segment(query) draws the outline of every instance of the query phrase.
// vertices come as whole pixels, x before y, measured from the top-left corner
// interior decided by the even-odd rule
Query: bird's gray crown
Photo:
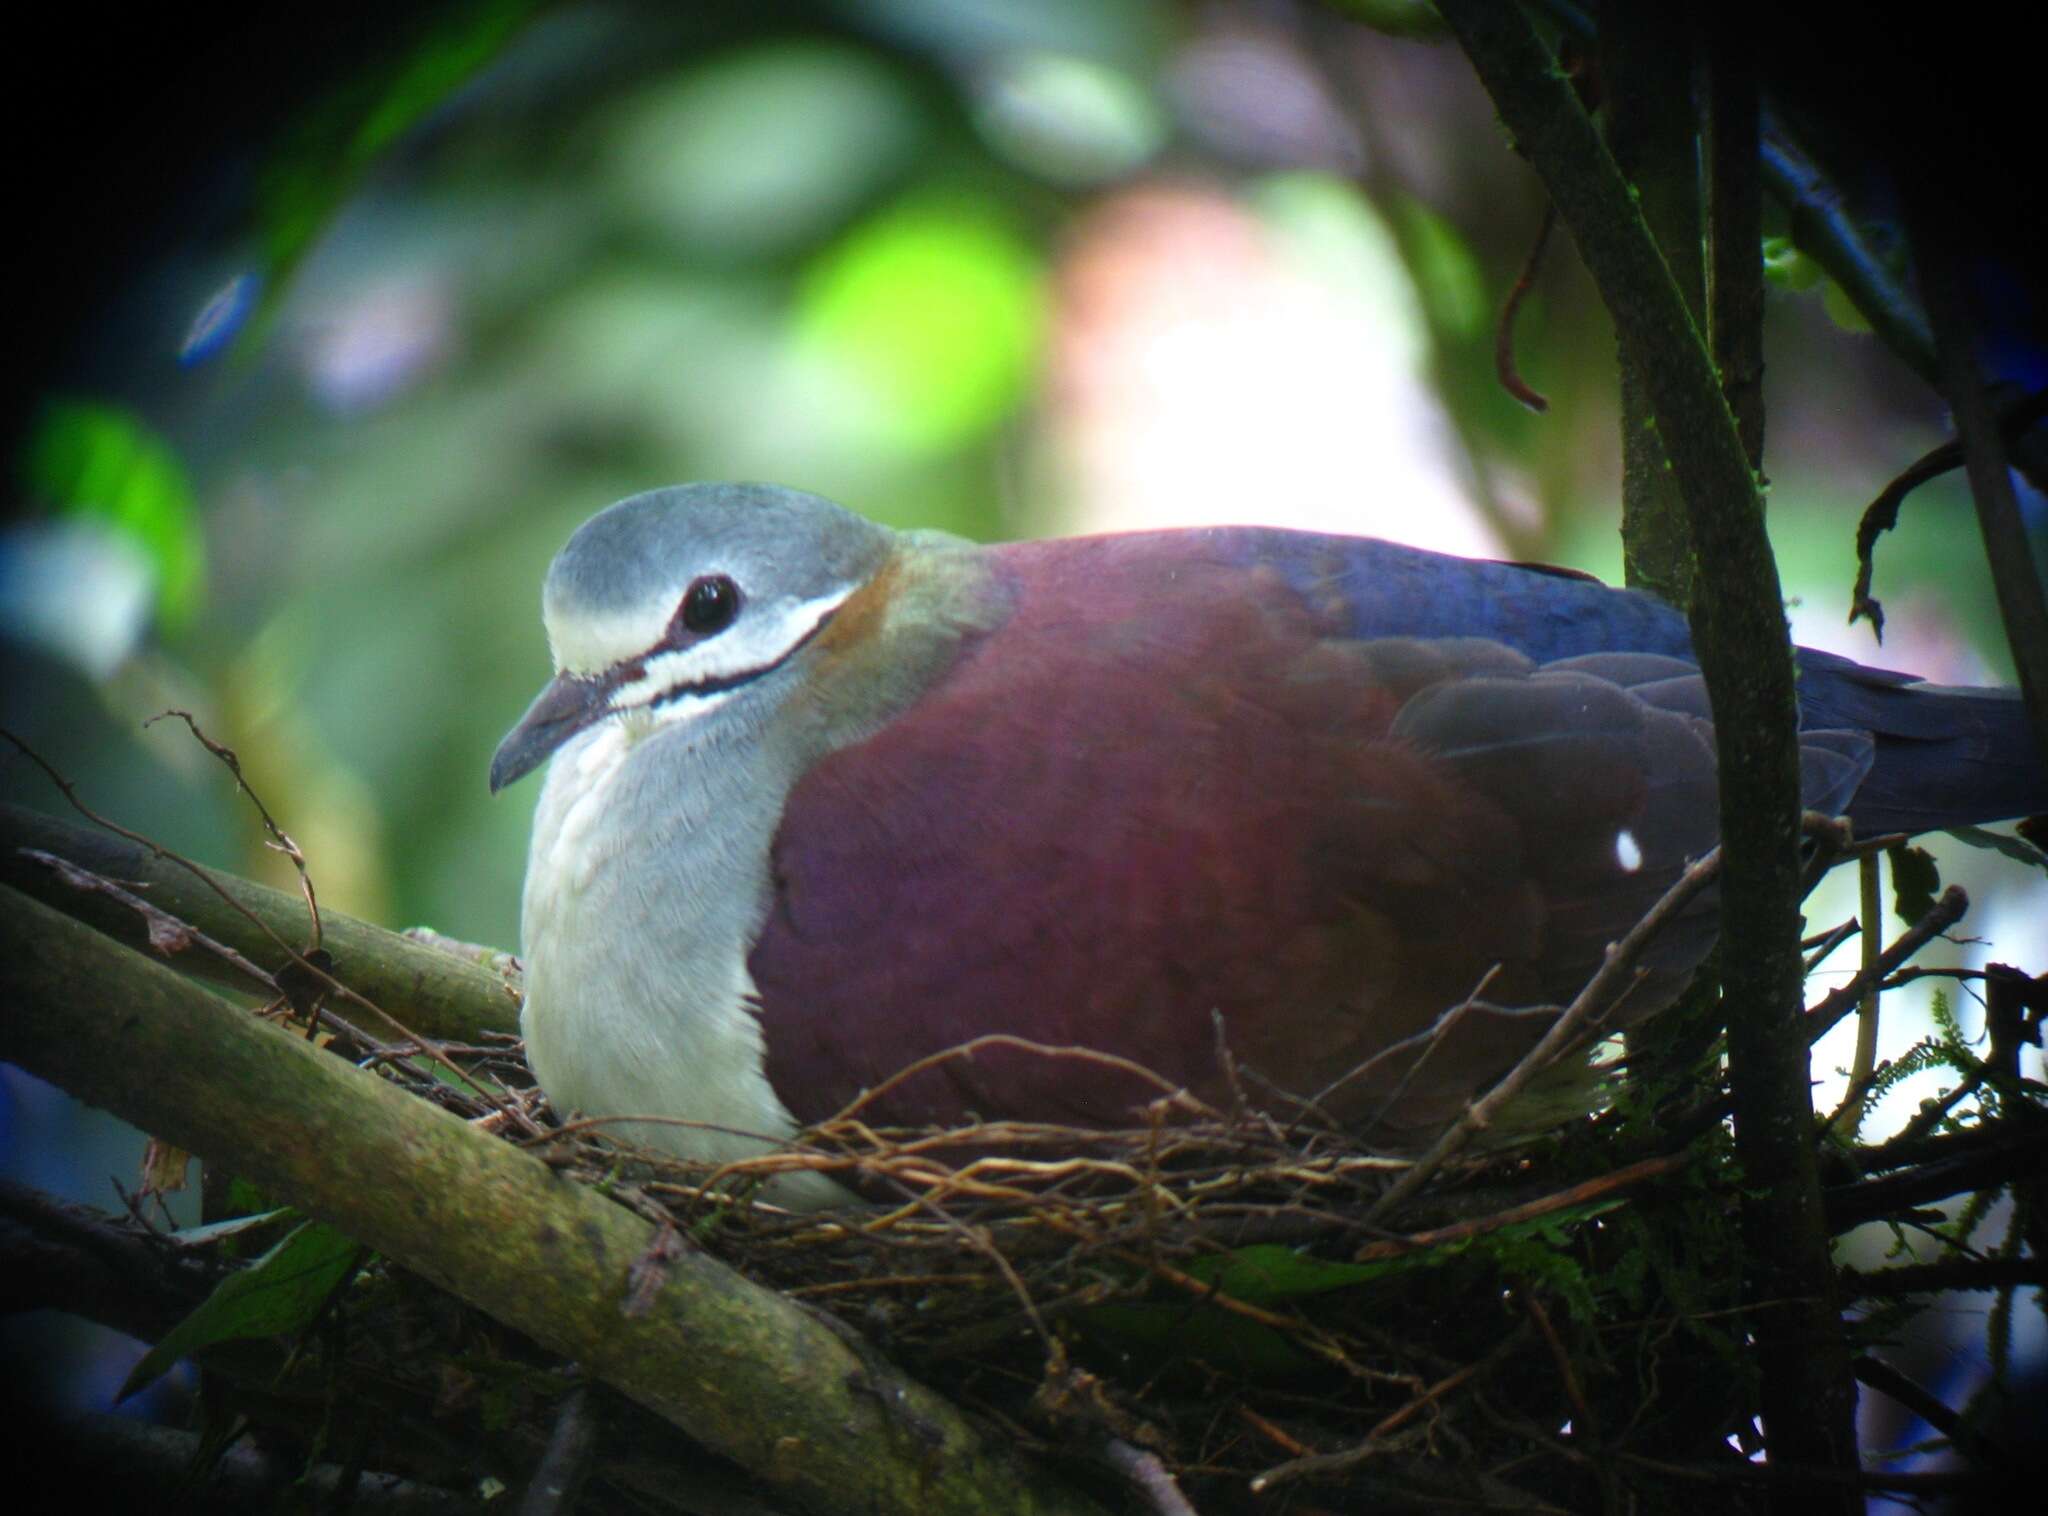
[[[657,643],[690,583],[707,575],[727,575],[750,604],[804,602],[843,593],[869,578],[890,553],[890,532],[818,496],[778,486],[740,483],[694,483],[646,492],[610,505],[576,531],[548,571],[543,592],[543,613],[558,668],[574,673],[592,673],[636,657]]]

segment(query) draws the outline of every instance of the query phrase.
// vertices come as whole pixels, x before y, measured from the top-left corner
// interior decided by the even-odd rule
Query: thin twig
[[[1514,341],[1516,323],[1521,307],[1530,293],[1558,218],[1555,203],[1547,201],[1534,242],[1515,282],[1504,301],[1495,329],[1495,364],[1497,378],[1503,389],[1529,409],[1540,414],[1548,410],[1550,401],[1522,378],[1517,362]]]
[[[48,851],[21,847],[19,854],[53,871],[66,885],[83,892],[102,894],[135,912],[144,921],[149,945],[168,959],[192,946],[199,947],[274,997],[282,993],[273,976],[238,952],[129,891],[117,883]]]
[[[1593,1414],[1585,1400],[1578,1373],[1565,1346],[1540,1298],[1525,1287],[1520,1293],[1525,1310],[1537,1328],[1551,1354],[1568,1402],[1572,1408],[1574,1427],[1589,1437],[1595,1435]]]
[[[1875,1077],[1880,1024],[1880,994],[1883,976],[1876,968],[1882,952],[1877,924],[1882,917],[1881,856],[1873,853],[1858,859],[1859,918],[1869,926],[1863,933],[1861,967],[1858,977],[1866,987],[1858,1003],[1857,1034],[1845,1096],[1828,1123],[1845,1140],[1853,1142],[1861,1129]]]
[[[1365,1243],[1352,1254],[1353,1261],[1366,1262],[1397,1257],[1423,1249],[1464,1241],[1500,1228],[1605,1199],[1639,1183],[1674,1172],[1686,1162],[1682,1153],[1641,1160],[1618,1170],[1480,1218],[1406,1236]]]
[[[918,1059],[862,1093],[833,1116],[825,1125],[846,1121],[907,1080],[923,1072],[956,1059],[971,1059],[976,1053],[995,1048],[1006,1048],[1048,1058],[1072,1059],[1120,1071],[1154,1087],[1163,1098],[1207,1118],[1220,1119],[1217,1114],[1182,1087],[1137,1062],[1078,1045],[1051,1045],[1008,1034],[987,1034]]]
[[[1949,1294],[1959,1292],[1987,1292],[2048,1285],[2048,1259],[2024,1256],[1992,1258],[1961,1258],[1937,1263],[1907,1265],[1864,1271],[1846,1269],[1842,1271],[1843,1296],[1847,1299],[1873,1299],[1915,1294]]]
[[[2008,1451],[1943,1400],[1892,1365],[1867,1354],[1852,1361],[1851,1369],[1859,1381],[1909,1410],[1974,1461],[2004,1470],[2014,1466]]]
[[[1386,1440],[1414,1417],[1466,1383],[1491,1371],[1509,1356],[1522,1348],[1532,1333],[1530,1326],[1525,1323],[1483,1358],[1458,1369],[1434,1383],[1376,1423],[1362,1442],[1346,1450],[1294,1459],[1260,1473],[1250,1482],[1253,1494],[1263,1494],[1281,1484],[1302,1478],[1339,1473],[1392,1450]]]
[[[1872,960],[1846,984],[1833,991],[1807,1010],[1803,1022],[1810,1043],[1817,1040],[1860,1004],[1867,990],[1880,983],[1923,946],[1955,925],[1969,909],[1968,895],[1960,886],[1949,885],[1937,899],[1933,908]]]
[[[1808,951],[1803,971],[1809,976],[1848,939],[1862,930],[1860,918],[1850,917],[1826,933],[1819,934],[1802,942],[1802,951]]]
[[[275,849],[289,858],[294,866],[308,911],[310,936],[305,952],[310,954],[321,947],[322,927],[315,891],[304,855],[296,843],[278,824],[261,798],[249,783],[233,750],[209,737],[189,711],[172,708],[146,719],[142,724],[145,730],[160,720],[176,717],[184,722],[193,738],[227,768],[241,791],[256,809]]]
[[[1718,875],[1721,851],[1717,848],[1685,869],[1664,895],[1618,943],[1609,945],[1599,969],[1570,1005],[1538,1042],[1497,1085],[1472,1103],[1431,1148],[1366,1211],[1365,1220],[1374,1222],[1419,1190],[1450,1159],[1482,1131],[1542,1071],[1558,1060],[1633,984],[1637,959],[1659,932]]]

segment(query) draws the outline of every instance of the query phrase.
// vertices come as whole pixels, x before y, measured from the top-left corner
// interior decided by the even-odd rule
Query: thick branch
[[[1909,286],[1895,273],[1883,249],[1873,242],[1849,205],[1847,196],[1800,142],[1791,125],[1775,112],[1765,111],[1759,165],[1772,194],[1787,209],[1793,241],[1835,281],[1880,339],[1920,377],[1934,383],[1934,343],[1924,315]]]
[[[1739,1156],[1746,1171],[1771,1179],[1743,1205],[1752,1299],[1772,1303],[1755,1314],[1766,1430],[1774,1462],[1855,1466],[1851,1386],[1836,1314],[1811,1134],[1806,1048],[1796,1029],[1800,1012],[1798,759],[1793,669],[1779,583],[1752,464],[1711,356],[1618,168],[1522,10],[1493,0],[1442,0],[1439,8],[1473,62],[1516,143],[1544,179],[1614,319],[1621,345],[1643,380],[1684,502],[1700,588],[1690,607],[1694,644],[1708,687],[1719,737],[1721,813],[1726,870],[1723,903],[1724,982]],[[1716,165],[1726,170],[1747,152],[1751,173],[1715,187],[1715,196],[1755,196],[1755,81],[1732,77],[1717,86]],[[1789,1509],[1807,1498],[1845,1509],[1845,1496],[1809,1482],[1780,1502]],[[1728,48],[1715,61],[1731,75],[1744,67]],[[1734,219],[1748,225],[1754,214],[1745,205]],[[1724,261],[1727,277],[1750,276]]]
[[[1684,8],[1636,5],[1605,6],[1599,36],[1601,85],[1606,99],[1608,138],[1617,167],[1637,192],[1642,215],[1696,320],[1704,306],[1703,236],[1696,113],[1693,97],[1695,51],[1693,18]],[[1635,357],[1624,342],[1619,362],[1623,506],[1621,528],[1626,582],[1682,607],[1690,600],[1697,570],[1687,532],[1684,505],[1658,429],[1654,405]]]
[[[539,1160],[218,1000],[167,969],[32,901],[8,891],[0,901],[0,1055],[300,1206],[585,1368],[736,1462],[792,1501],[815,1511],[1032,1512],[1089,1508],[921,1385],[897,1375],[791,1302],[692,1250],[670,1258],[646,1312],[629,1319],[622,1309],[629,1270],[650,1251],[654,1229],[622,1208],[557,1176]]]
[[[1826,1192],[1827,1217],[1832,1232],[1844,1232],[1862,1223],[1937,1202],[1953,1195],[1990,1189],[2037,1173],[2048,1156],[2048,1128],[2007,1130],[2003,1122],[1980,1140],[1956,1144],[1952,1155],[1880,1177],[1834,1187]]]

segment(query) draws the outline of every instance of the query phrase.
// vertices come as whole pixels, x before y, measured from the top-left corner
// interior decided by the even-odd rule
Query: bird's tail
[[[1847,809],[1860,834],[1919,832],[2048,813],[2048,762],[2036,740],[2025,706],[2016,690],[1936,686],[1808,650],[1802,653],[1801,701],[1808,725],[1838,726],[1871,732],[1876,747],[1872,766]]]

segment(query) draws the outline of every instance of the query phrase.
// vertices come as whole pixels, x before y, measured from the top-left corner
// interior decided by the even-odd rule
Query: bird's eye
[[[740,595],[738,587],[730,577],[719,574],[704,576],[694,580],[685,592],[678,614],[683,628],[695,636],[703,637],[715,634],[731,624],[739,609]]]

